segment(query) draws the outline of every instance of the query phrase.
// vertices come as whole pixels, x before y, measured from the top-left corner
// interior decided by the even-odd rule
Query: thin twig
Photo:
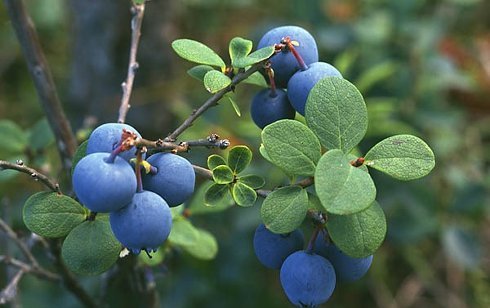
[[[62,108],[52,76],[41,46],[36,30],[22,0],[4,0],[12,24],[14,28],[28,66],[30,73],[35,85],[42,107],[55,136],[57,146],[61,159],[64,170],[69,170],[71,166],[71,161],[76,149],[76,140],[70,125]]]
[[[26,258],[32,265],[32,266],[36,267],[39,265],[37,261],[30,251],[26,244],[20,239],[17,235],[4,220],[0,218],[0,230],[4,231],[8,237],[14,241]]]
[[[136,59],[137,55],[138,47],[141,35],[141,28],[145,10],[145,3],[141,4],[133,4],[131,11],[133,15],[131,22],[131,40],[129,62],[127,75],[126,80],[122,83],[122,87],[123,93],[119,110],[118,123],[124,123],[130,106],[129,102],[132,91],[135,74],[139,66],[139,65]]]
[[[141,138],[137,139],[134,145],[138,147],[144,146],[152,149],[157,152],[160,151],[170,151],[174,153],[181,152],[187,152],[193,147],[202,147],[213,148],[226,149],[230,145],[230,141],[227,139],[222,139],[216,134],[212,134],[205,138],[196,140],[184,141],[179,143],[171,142],[167,142],[160,139],[153,141],[148,140]]]
[[[197,109],[192,112],[192,113],[181,125],[165,138],[165,141],[170,142],[174,142],[180,134],[181,134],[192,125],[194,121],[210,108],[216,106],[221,98],[229,92],[234,90],[235,86],[263,67],[268,60],[267,59],[253,65],[247,70],[245,72],[239,73],[234,77],[230,85],[216,93],[207,100]]]
[[[56,183],[51,180],[45,175],[32,168],[25,166],[21,160],[17,161],[16,163],[12,163],[7,161],[0,160],[0,172],[6,169],[10,169],[14,170],[28,174],[37,181],[40,181],[46,186],[54,192],[61,194],[61,191],[58,183]]]
[[[38,266],[37,267],[33,266],[14,258],[6,257],[2,256],[0,260],[7,264],[14,266],[22,270],[26,273],[29,273],[41,278],[52,281],[58,281],[61,279],[60,276]]]
[[[11,301],[16,298],[17,292],[17,288],[20,281],[25,272],[23,269],[20,269],[15,275],[9,283],[0,293],[0,304],[5,304]]]

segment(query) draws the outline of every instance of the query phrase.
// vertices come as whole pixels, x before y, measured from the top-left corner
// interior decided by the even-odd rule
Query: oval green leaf
[[[241,111],[239,106],[230,95],[226,95],[226,96],[228,99],[234,110],[238,117],[241,117]]]
[[[83,206],[70,197],[53,192],[39,192],[29,197],[25,203],[23,209],[23,219],[25,224],[29,230],[43,237],[53,238],[64,237],[74,228],[86,219],[86,212]]]
[[[193,245],[197,243],[198,237],[198,232],[196,228],[195,228],[190,221],[182,216],[178,216],[174,219],[173,219],[171,231],[168,239],[170,243],[177,245]]]
[[[200,81],[204,81],[204,76],[205,76],[207,72],[214,70],[214,68],[208,65],[198,65],[193,67],[187,71],[187,74],[196,79]]]
[[[65,263],[72,272],[85,275],[96,275],[108,270],[117,260],[122,247],[113,234],[109,222],[105,220],[96,220],[92,221],[86,221],[74,228],[68,235],[63,243],[62,250],[62,256]]]
[[[239,68],[245,68],[254,64],[258,63],[267,59],[273,55],[275,50],[274,46],[268,46],[255,51],[247,56],[235,60],[233,64],[234,67]]]
[[[367,166],[376,169],[389,175],[397,179],[406,181],[420,178],[426,176],[435,167],[435,158],[434,154],[428,145],[421,139],[412,135],[396,135],[383,140],[369,150],[365,157]]]
[[[383,211],[379,204],[375,201],[372,205],[365,210],[351,215],[330,215],[326,225],[330,236],[339,249],[348,255],[355,258],[363,258],[373,254],[381,245],[384,240],[386,233],[386,219]]]
[[[233,172],[228,166],[224,165],[221,165],[216,167],[212,170],[213,175],[213,179],[216,184],[228,184],[234,181],[234,176]]]
[[[252,153],[250,149],[246,146],[241,145],[239,146],[235,146],[229,151],[228,158],[228,165],[234,173],[235,174],[237,174],[243,171],[250,163],[252,159]]]
[[[184,250],[196,258],[203,260],[210,260],[214,259],[217,254],[218,250],[218,244],[214,236],[209,232],[205,230],[201,229],[197,229],[198,231],[198,238],[195,244],[187,246],[183,246]]]
[[[300,226],[306,215],[309,205],[307,191],[298,186],[288,186],[275,190],[269,194],[264,201],[261,210],[261,217],[266,227],[272,232],[280,234],[292,232]]]
[[[204,195],[204,203],[208,206],[214,206],[221,203],[223,199],[227,196],[228,189],[228,185],[224,184],[212,184],[206,191]]]
[[[341,150],[330,150],[322,156],[318,163],[315,174],[315,190],[323,206],[329,213],[341,215],[347,215],[362,211],[371,205],[376,196],[376,189],[371,177],[368,173],[358,168],[351,166],[348,154],[344,154]]]
[[[189,211],[192,216],[213,213],[226,210],[230,207],[236,205],[230,194],[227,193],[228,189],[228,185],[219,185],[212,183],[214,182],[208,182],[204,183],[197,188],[190,200],[186,202],[186,210]],[[216,201],[210,204],[205,204],[205,195],[210,186],[214,186],[212,185],[217,185],[220,189],[223,187],[224,196]]]
[[[231,79],[227,76],[219,71],[216,70],[212,70],[207,72],[204,77],[204,85],[207,91],[214,94],[215,93],[225,88],[231,84]]]
[[[200,42],[194,40],[188,39],[179,39],[172,42],[172,47],[177,54],[181,57],[189,61],[201,64],[213,66],[218,67],[224,69],[226,66],[224,62],[219,55],[218,55],[210,48],[204,44]]]
[[[238,206],[247,207],[253,206],[257,198],[257,194],[254,189],[247,185],[240,182],[236,182],[232,187],[232,196]]]
[[[10,120],[0,120],[0,136],[2,136],[2,145],[0,148],[0,156],[4,156],[18,154],[22,153],[28,145],[28,137],[26,133],[14,122]]]
[[[263,187],[265,185],[265,181],[263,177],[256,175],[245,175],[247,176],[243,176],[238,179],[239,182],[247,185],[254,189],[258,189]]]
[[[339,149],[348,154],[363,138],[367,130],[368,122],[367,109],[363,98],[361,94],[353,84],[343,78],[333,77],[328,77],[319,81],[311,90],[307,100],[305,115],[307,124],[318,137],[322,145],[329,149]]]
[[[234,67],[233,63],[237,60],[247,56],[251,51],[253,46],[253,42],[249,40],[241,38],[242,37],[235,37],[230,41],[229,46],[229,53],[232,64]]]
[[[315,167],[321,155],[321,146],[317,138],[311,130],[303,124],[297,121],[288,119],[277,121],[269,125],[264,128],[261,135],[263,144],[266,152],[272,162],[279,167],[284,170],[289,174],[310,176],[315,173]]]
[[[267,88],[268,86],[268,85],[263,75],[259,72],[256,72],[252,74],[241,83],[245,83],[255,85],[263,88]]]
[[[225,158],[217,154],[213,154],[209,156],[207,160],[207,165],[210,170],[211,170],[221,165],[225,165],[227,164]]]
[[[30,148],[34,150],[40,150],[52,144],[55,140],[53,132],[46,118],[45,117],[38,121],[37,121],[35,125],[29,129],[29,134],[28,132],[29,139],[28,143]]]

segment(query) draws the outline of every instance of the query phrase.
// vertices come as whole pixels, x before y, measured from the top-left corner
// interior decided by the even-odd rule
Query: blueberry
[[[316,62],[309,65],[308,69],[297,71],[291,78],[288,83],[287,90],[287,94],[290,101],[295,110],[299,112],[300,114],[305,115],[305,107],[308,95],[310,91],[318,81],[326,77],[337,77],[342,78],[341,73],[334,67],[328,63],[320,62]]]
[[[121,209],[110,214],[110,224],[115,237],[134,254],[139,254],[142,249],[149,253],[156,250],[169,236],[172,224],[171,212],[166,202],[158,195],[149,191],[142,191],[135,194],[131,202]]]
[[[129,163],[120,157],[116,157],[113,163],[108,163],[109,153],[92,153],[81,159],[77,164],[74,170],[72,179],[74,190],[81,203],[94,212],[109,212],[117,210],[129,203],[136,191],[137,186],[135,174]]]
[[[255,254],[261,263],[265,266],[272,269],[279,269],[286,258],[295,251],[302,250],[304,245],[304,239],[303,234],[299,229],[287,234],[277,234],[273,233],[266,228],[264,224],[260,224],[256,229],[253,242]]]
[[[295,305],[302,307],[312,307],[326,302],[331,296],[335,288],[336,282],[336,278],[334,269],[332,265],[328,260],[321,256],[310,252],[302,251],[297,251],[285,259],[280,271],[280,282],[289,300]]]
[[[306,65],[318,61],[318,51],[316,43],[311,34],[301,27],[295,26],[281,26],[273,29],[267,32],[260,40],[257,47],[258,49],[280,43],[281,39],[288,36],[293,41],[298,42],[299,46],[294,46],[295,48],[303,59]],[[285,50],[271,58],[272,69],[274,69],[276,86],[280,88],[286,88],[288,81],[291,77],[300,67],[297,60],[290,51]]]
[[[289,102],[286,92],[281,89],[275,89],[275,97],[272,93],[270,89],[263,89],[254,96],[251,105],[251,117],[257,126],[262,129],[269,124],[281,119],[294,119],[296,112]]]
[[[104,152],[111,153],[115,149],[118,144],[120,140],[123,129],[129,130],[135,133],[140,137],[142,136],[133,128],[129,125],[120,123],[106,123],[97,127],[91,134],[88,140],[87,149],[86,154],[100,152]],[[119,154],[119,156],[123,158],[127,161],[135,157],[136,149],[137,148],[133,148],[128,151]]]
[[[143,175],[143,185],[144,189],[152,191],[161,196],[167,203],[171,207],[181,204],[187,200],[194,193],[195,179],[195,173],[193,167],[189,161],[179,155],[168,153],[158,153],[149,157],[147,160],[151,165],[157,168],[157,174],[151,174],[151,173]]]
[[[358,280],[366,274],[370,267],[373,259],[373,255],[363,258],[354,258],[349,256],[344,253],[334,244],[325,239],[326,235],[320,234],[316,239],[314,251],[318,254],[328,259],[332,264],[335,270],[337,278],[340,281],[349,282]]]

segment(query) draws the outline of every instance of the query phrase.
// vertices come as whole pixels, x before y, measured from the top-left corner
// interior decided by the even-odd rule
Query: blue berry
[[[341,73],[334,67],[328,63],[320,62],[317,62],[310,64],[306,70],[299,70],[292,76],[288,83],[287,90],[287,94],[290,101],[295,110],[299,112],[300,114],[305,115],[305,107],[308,96],[311,90],[318,81],[326,77],[337,77],[342,78]]]
[[[149,253],[156,250],[169,236],[172,224],[172,220],[170,208],[165,201],[161,197],[154,193],[149,191],[142,191],[135,194],[131,202],[121,209],[110,214],[110,224],[115,237],[127,248],[134,254],[139,254],[142,249]]]
[[[157,174],[151,174],[151,173],[143,175],[143,185],[144,189],[152,191],[161,196],[167,203],[171,207],[181,204],[187,200],[194,193],[195,179],[195,173],[193,167],[189,161],[179,155],[168,153],[158,153],[149,157],[147,160],[151,165],[157,168]]]
[[[275,96],[271,96],[271,89],[263,89],[254,96],[251,105],[251,117],[257,126],[262,129],[269,124],[282,119],[294,119],[296,112],[289,102],[286,92],[281,89],[275,89]]]
[[[88,154],[100,152],[104,152],[111,153],[116,147],[120,141],[123,129],[129,130],[135,133],[140,137],[142,136],[131,126],[126,124],[118,123],[106,123],[97,127],[91,134],[88,140],[86,153]],[[118,155],[123,158],[127,161],[135,157],[136,149],[137,148],[133,148],[128,151],[123,152]]]
[[[286,258],[295,251],[302,250],[304,245],[304,239],[303,234],[299,229],[287,234],[276,234],[270,231],[262,224],[260,224],[255,231],[253,243],[256,256],[262,264],[268,268],[275,269],[279,269]]]
[[[334,269],[331,263],[323,257],[316,254],[303,251],[297,251],[285,259],[280,271],[280,282],[289,300],[295,305],[302,307],[313,307],[326,302],[331,296],[335,288],[336,282],[336,278]]]

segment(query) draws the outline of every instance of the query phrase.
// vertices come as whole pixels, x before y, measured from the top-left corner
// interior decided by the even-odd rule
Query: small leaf
[[[193,245],[197,243],[198,237],[198,232],[196,228],[192,224],[190,221],[182,216],[177,216],[172,222],[172,226],[170,234],[168,239],[171,243],[177,245]]]
[[[340,149],[345,153],[349,153],[363,138],[367,130],[368,121],[367,110],[364,100],[361,94],[352,83],[344,79],[335,77],[328,77],[319,81],[311,90],[306,103],[306,123],[318,137],[323,146],[329,149]]]
[[[68,235],[64,241],[62,247],[62,255],[64,262],[71,271],[77,274],[90,275],[97,275],[106,271],[116,262],[119,257],[119,253],[122,247],[113,234],[109,222],[105,220],[97,219],[93,221],[85,221],[73,229]]]
[[[229,151],[228,156],[228,166],[230,167],[234,174],[237,174],[243,171],[250,163],[252,159],[252,153],[250,149],[246,146],[235,146]]]
[[[395,62],[391,60],[386,61],[378,64],[371,67],[366,71],[362,73],[355,83],[360,92],[364,93],[373,87],[377,83],[387,79],[391,77],[398,70],[398,66]]]
[[[238,117],[241,117],[241,111],[239,107],[235,101],[233,100],[231,96],[227,95],[227,97],[231,104],[234,110]]]
[[[256,72],[252,74],[241,83],[245,83],[255,85],[260,87],[267,88],[268,86],[268,85],[263,75],[259,72]]]
[[[253,206],[257,198],[257,194],[254,189],[247,185],[240,182],[236,182],[232,187],[232,196],[235,201],[239,206],[246,207]]]
[[[205,76],[207,72],[214,70],[214,68],[208,65],[198,65],[193,67],[187,71],[187,74],[196,79],[200,81],[204,81],[204,76]]]
[[[235,60],[233,66],[237,68],[245,68],[262,61],[267,59],[273,55],[275,50],[274,46],[268,46],[255,51],[247,56]]]
[[[27,135],[17,124],[10,120],[0,120],[0,135],[2,139],[1,141],[2,143],[0,147],[0,156],[4,156],[18,154],[22,153],[28,145],[28,139]]]
[[[249,40],[238,37],[234,37],[230,42],[229,47],[229,53],[232,64],[234,67],[233,63],[237,60],[247,56],[251,51],[253,46],[253,42]]]
[[[263,187],[265,185],[265,181],[263,177],[256,175],[245,175],[247,176],[243,176],[238,179],[239,182],[247,185],[254,189],[258,189]]]
[[[151,254],[151,258],[146,254],[142,254],[141,252],[138,256],[138,261],[142,262],[144,265],[151,266],[157,266],[161,264],[164,261],[165,257],[165,253],[163,249],[159,249]]]
[[[211,49],[207,46],[200,42],[194,40],[186,39],[179,39],[172,42],[172,47],[177,54],[181,57],[189,61],[201,64],[219,67],[223,70],[226,66],[224,62],[219,55],[218,55]]]
[[[221,156],[217,154],[213,154],[209,156],[207,160],[207,165],[210,170],[211,170],[218,166],[227,164],[225,159]]]
[[[218,244],[214,236],[209,232],[203,229],[198,229],[198,237],[196,242],[194,245],[184,246],[183,247],[188,253],[197,258],[203,260],[210,260],[214,259],[218,251]]]
[[[234,179],[234,175],[232,170],[228,166],[224,165],[222,165],[215,167],[212,171],[213,175],[213,179],[216,184],[226,184],[231,183]]]
[[[207,72],[204,77],[204,85],[207,91],[214,94],[215,93],[225,88],[231,84],[231,80],[229,77],[222,73],[216,70],[212,70]]]
[[[205,193],[207,192],[208,188],[214,185],[217,185],[210,181],[208,181],[199,186],[193,195],[191,199],[186,204],[186,210],[189,211],[192,216],[198,215],[218,212],[226,210],[230,207],[235,205],[234,201],[230,194],[227,193],[228,189],[228,185],[218,185],[218,188],[224,187],[224,196],[220,199],[210,204],[205,204]]]
[[[339,249],[348,255],[355,258],[363,258],[373,254],[381,245],[384,240],[386,233],[386,219],[382,209],[375,200],[370,207],[363,211],[349,215],[330,215],[326,225],[330,236]]]
[[[209,206],[213,206],[221,202],[226,196],[228,192],[228,185],[224,184],[212,184],[206,191],[204,197],[204,203]]]
[[[369,174],[361,169],[354,167],[350,164],[349,157],[340,150],[330,150],[322,156],[318,163],[315,173],[315,189],[318,196],[325,209],[330,213],[341,215],[346,215],[355,213],[364,210],[374,201],[376,194],[376,188]]]
[[[276,190],[270,193],[263,202],[261,210],[261,217],[266,227],[272,232],[282,234],[292,232],[300,226],[306,215],[309,205],[307,191],[298,186],[288,186]]]
[[[279,120],[265,127],[262,132],[262,142],[267,153],[272,162],[279,167],[287,172],[292,174],[310,176],[314,174],[316,165],[321,155],[321,147],[317,138],[310,129],[300,122],[293,120]]]
[[[86,219],[86,211],[80,204],[70,197],[52,192],[43,191],[45,192],[39,192],[29,197],[24,205],[23,212],[23,220],[29,230],[43,237],[53,238],[64,237],[74,228]]]
[[[45,148],[50,145],[56,140],[50,126],[46,118],[43,118],[37,122],[33,127],[29,129],[29,147],[35,150],[39,150]]]
[[[434,154],[428,145],[424,141],[417,137],[410,135],[396,135],[383,140],[369,150],[365,157],[367,166],[371,167],[387,174],[399,180],[412,180],[420,178],[427,175],[435,167],[435,158]]]
[[[76,165],[82,158],[86,156],[88,141],[89,140],[86,140],[80,144],[77,148],[72,160],[71,174],[73,174],[74,169]]]

